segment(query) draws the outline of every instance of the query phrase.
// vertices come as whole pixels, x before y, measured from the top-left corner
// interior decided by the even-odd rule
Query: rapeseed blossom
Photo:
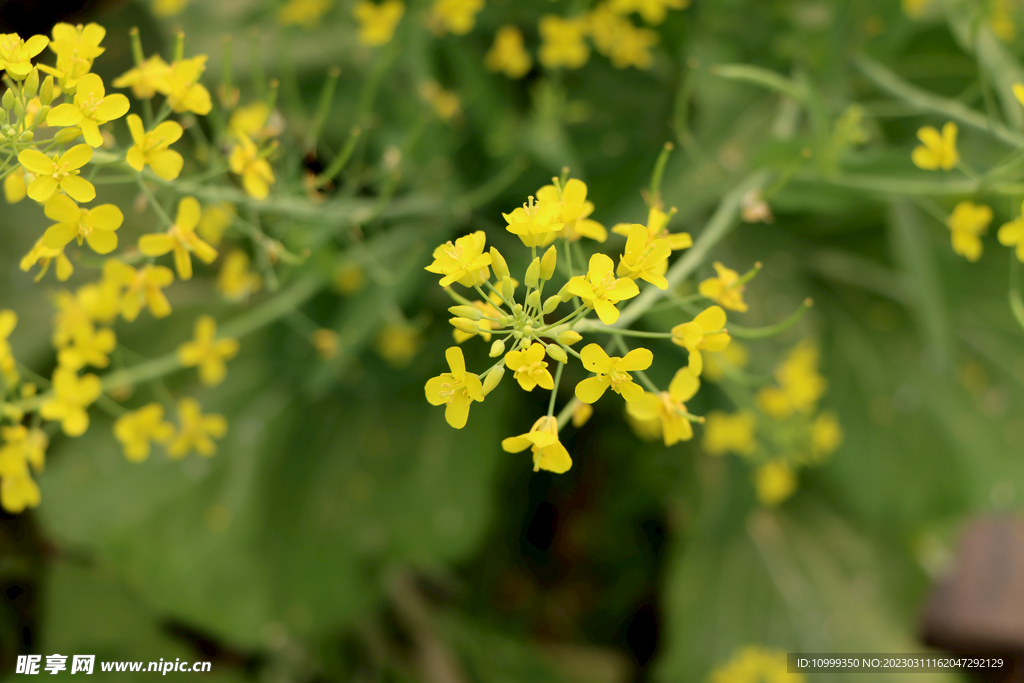
[[[638,400],[627,404],[627,412],[636,419],[644,421],[656,421],[666,446],[671,446],[680,441],[690,440],[693,436],[691,417],[684,403],[697,393],[701,381],[684,368],[677,371],[667,391],[658,393],[647,392]]]
[[[578,296],[586,306],[594,309],[602,322],[606,324],[613,324],[618,320],[619,314],[616,304],[639,295],[639,289],[634,281],[628,277],[616,278],[613,274],[614,263],[611,258],[603,254],[594,254],[591,258],[586,276],[575,276],[566,284],[562,297],[565,301],[571,296]]]
[[[716,261],[713,265],[717,273],[717,277],[705,279],[699,285],[699,293],[723,307],[730,310],[741,312],[745,312],[749,309],[743,298],[744,286],[738,273]]]
[[[489,70],[502,73],[512,79],[519,79],[528,73],[532,65],[532,58],[525,48],[522,32],[514,26],[502,26],[496,33],[492,46],[485,56],[485,65]]]
[[[277,20],[282,26],[299,25],[309,28],[314,28],[325,14],[330,10],[333,4],[332,0],[288,0],[278,11]]]
[[[60,421],[63,432],[67,435],[73,437],[81,436],[89,428],[89,419],[86,408],[99,398],[102,392],[101,380],[95,375],[87,374],[79,377],[75,370],[59,365],[53,372],[52,381],[54,397],[41,404],[39,413],[44,419]]]
[[[166,233],[143,235],[139,241],[139,249],[147,256],[156,257],[164,255],[173,251],[176,268],[180,279],[187,280],[192,277],[191,253],[195,253],[198,258],[209,265],[217,258],[217,251],[195,234],[195,228],[199,221],[201,210],[199,203],[194,197],[185,197],[179,202],[178,211],[174,223]]]
[[[917,134],[922,144],[914,149],[912,153],[912,160],[915,165],[924,170],[951,170],[960,161],[956,146],[958,128],[954,122],[947,122],[943,127],[941,134],[934,127],[926,126],[919,129]]]
[[[571,469],[572,461],[570,456],[559,440],[557,422],[553,417],[547,416],[536,421],[528,433],[506,438],[502,442],[502,448],[506,451],[512,453],[518,453],[530,447],[534,463],[534,471],[543,470],[559,473],[563,473]]]
[[[484,231],[478,231],[469,235],[456,239],[454,243],[449,242],[436,248],[433,253],[434,262],[425,268],[427,271],[444,275],[439,284],[444,288],[455,282],[470,287],[481,284],[490,277],[491,254],[484,252],[486,237]]]
[[[634,349],[623,357],[610,357],[598,344],[590,344],[581,351],[580,356],[584,367],[596,376],[585,379],[576,386],[575,393],[578,399],[585,403],[591,404],[599,400],[608,388],[619,394],[628,402],[640,401],[644,394],[643,389],[633,381],[630,372],[643,371],[650,367],[654,356],[649,350],[642,348]]]
[[[193,340],[182,344],[177,351],[178,359],[184,367],[198,367],[201,383],[211,386],[221,383],[228,372],[225,362],[238,354],[239,344],[237,340],[229,338],[216,338],[216,320],[211,316],[203,315],[196,320]]]
[[[68,195],[54,194],[45,204],[44,212],[46,216],[57,223],[49,227],[43,237],[44,246],[53,250],[61,250],[74,239],[80,244],[85,240],[97,254],[108,254],[116,248],[118,243],[116,232],[123,222],[123,214],[116,205],[106,204],[90,209],[82,209]]]
[[[178,403],[179,425],[175,435],[167,446],[168,455],[173,458],[182,458],[193,450],[206,457],[216,454],[216,445],[213,440],[222,438],[227,433],[228,423],[224,416],[217,414],[203,414],[199,402],[191,398],[183,398]]]
[[[168,147],[180,138],[183,131],[181,125],[173,121],[165,121],[149,132],[145,131],[141,118],[133,114],[128,116],[127,121],[134,144],[127,152],[126,161],[135,171],[141,171],[148,164],[157,176],[165,180],[172,180],[178,177],[182,169],[184,161],[182,155]]]
[[[693,321],[675,326],[671,331],[673,343],[686,348],[689,353],[688,370],[695,376],[700,376],[703,369],[703,359],[700,351],[720,352],[726,348],[731,339],[725,330],[726,314],[719,306],[712,306],[695,317]]]
[[[484,0],[434,0],[430,12],[429,23],[438,30],[449,32],[456,35],[464,35],[470,32],[475,25],[476,15],[484,7]]]
[[[91,183],[80,176],[80,169],[91,160],[93,153],[92,146],[81,144],[73,147],[62,155],[55,155],[51,158],[34,149],[27,149],[19,152],[18,159],[27,172],[36,176],[28,185],[27,193],[30,198],[41,203],[46,201],[59,189],[78,202],[90,202],[96,197],[95,187]]]
[[[164,420],[164,407],[158,403],[150,404],[121,416],[115,421],[113,429],[114,435],[122,445],[126,459],[139,463],[149,457],[152,442],[164,444],[173,439],[175,431],[173,425]]]
[[[385,0],[379,4],[366,0],[359,0],[351,11],[359,26],[358,40],[361,44],[372,47],[384,45],[391,41],[397,26],[405,12],[405,4],[399,0]]]
[[[554,388],[553,379],[547,368],[549,364],[544,361],[545,355],[545,348],[543,344],[535,342],[524,350],[513,350],[508,352],[505,357],[505,366],[514,372],[514,377],[525,391],[531,392],[537,385],[548,391]]]
[[[968,261],[975,262],[980,258],[983,248],[981,240],[979,236],[985,232],[993,216],[991,208],[984,204],[978,205],[968,201],[962,201],[957,204],[948,219],[947,224],[951,231],[951,239],[954,252],[965,257]]]
[[[32,36],[26,41],[16,34],[0,34],[0,70],[4,70],[12,79],[20,81],[29,75],[32,69],[31,59],[35,58],[49,44],[49,40],[46,36],[38,35]]]
[[[74,126],[80,129],[87,144],[94,148],[102,146],[103,140],[98,127],[123,116],[128,112],[130,106],[127,97],[118,93],[107,95],[101,78],[94,74],[86,74],[79,79],[73,103],[63,103],[51,109],[46,119],[47,126],[68,127]]]
[[[545,15],[540,20],[539,27],[542,43],[538,53],[538,59],[545,67],[552,68],[564,67],[572,70],[583,66],[589,58],[589,48],[585,40],[587,29],[587,18],[564,18],[553,15]]]
[[[427,401],[434,405],[446,405],[445,418],[449,425],[457,429],[465,427],[472,402],[484,400],[480,378],[476,374],[467,372],[462,351],[459,347],[451,347],[445,352],[450,371],[428,380],[425,389]]]
[[[1017,217],[1012,221],[1001,226],[997,234],[997,238],[1000,243],[1005,246],[1015,246],[1015,252],[1018,260],[1024,263],[1024,203],[1021,209],[1022,215]]]

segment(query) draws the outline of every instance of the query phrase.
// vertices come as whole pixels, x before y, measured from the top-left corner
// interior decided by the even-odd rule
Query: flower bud
[[[23,142],[28,142],[32,141],[34,137],[34,133],[31,131],[24,131],[19,135],[19,140]]]
[[[25,112],[25,108],[21,99],[15,100],[13,110],[15,114],[19,119],[23,119]]]
[[[531,288],[535,288],[539,285],[540,269],[540,259],[539,258],[534,258],[527,270],[524,280],[527,287]]]
[[[34,119],[37,124],[44,123],[48,115],[50,110],[50,106],[42,106],[37,112]]]
[[[47,106],[51,104],[53,99],[54,82],[52,76],[47,76],[43,82],[39,93],[41,104]]]
[[[491,266],[495,274],[496,278],[500,280],[511,275],[510,274],[506,261],[493,245],[490,249],[491,260]]]
[[[542,280],[550,280],[553,276],[556,267],[557,259],[557,251],[555,246],[551,246],[542,257],[540,269],[540,276]]]
[[[502,280],[501,285],[502,296],[506,299],[510,301],[514,298],[515,291],[515,287],[510,277],[505,276]]]
[[[39,86],[39,76],[38,69],[33,68],[26,78],[23,84],[25,99],[31,99],[35,97]]]
[[[558,295],[562,302],[567,302],[575,296],[569,291],[569,283],[567,282],[559,291]]]
[[[541,296],[539,290],[534,290],[526,297],[526,303],[527,307],[531,307],[536,310],[539,310],[541,305]]]
[[[498,320],[500,327],[505,327],[509,326],[512,320],[509,316],[501,315]]]
[[[478,323],[466,318],[456,317],[455,318],[451,318],[449,322],[458,330],[471,334],[477,334],[479,331],[479,327]]]
[[[517,317],[523,313],[523,308],[522,304],[517,303],[513,306],[512,311],[513,315]]]
[[[483,396],[487,396],[492,391],[496,388],[505,373],[505,368],[502,366],[498,366],[489,371],[486,376],[483,383],[481,392]]]
[[[505,344],[503,340],[495,340],[492,344],[490,349],[489,356],[493,358],[501,356],[505,353]]]
[[[55,134],[53,138],[54,141],[61,144],[69,142],[75,139],[81,135],[81,130],[75,126],[71,128],[66,128],[62,129]]]
[[[0,104],[2,104],[3,108],[9,110],[14,106],[15,102],[15,98],[14,93],[12,89],[7,89],[0,100]]]
[[[564,363],[568,363],[568,358],[566,353],[560,346],[553,344],[549,344],[546,348],[547,355],[557,362]]]
[[[573,411],[571,419],[574,427],[578,428],[583,426],[590,418],[593,413],[593,409],[592,405],[580,402]]]
[[[449,312],[456,316],[476,321],[480,320],[482,316],[481,312],[477,307],[466,305],[459,305],[455,306],[449,307]]]
[[[557,307],[561,302],[560,296],[554,295],[545,300],[543,306],[543,313],[546,315],[551,314]]]
[[[559,343],[568,346],[570,346],[578,342],[582,339],[582,335],[572,330],[566,330],[557,335],[557,339]]]

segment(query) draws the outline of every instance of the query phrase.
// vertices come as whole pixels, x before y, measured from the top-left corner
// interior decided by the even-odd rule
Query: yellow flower
[[[0,70],[5,70],[10,77],[17,81],[23,80],[32,70],[31,59],[37,56],[49,44],[49,40],[46,36],[38,35],[33,36],[26,41],[22,40],[15,32],[10,34],[0,34]]]
[[[516,436],[507,438],[502,441],[502,447],[506,452],[518,453],[530,447],[533,456],[534,466],[534,471],[543,470],[561,474],[571,469],[572,461],[567,451],[558,439],[558,431],[557,420],[553,417],[544,416],[536,421],[529,432]]]
[[[446,405],[445,418],[449,425],[457,429],[464,427],[468,419],[469,410],[473,401],[483,401],[482,386],[479,376],[466,371],[463,353],[459,347],[450,347],[446,352],[446,358],[451,371],[430,379],[425,386],[426,399],[432,405]]]
[[[552,68],[563,67],[574,69],[583,66],[589,58],[589,49],[585,41],[587,23],[585,18],[564,19],[553,15],[546,15],[540,19],[539,30],[542,41],[538,55],[539,60],[545,67]]]
[[[105,37],[106,29],[95,23],[74,26],[66,23],[58,23],[53,27],[52,34],[53,39],[48,47],[57,55],[56,69],[40,68],[58,77],[60,86],[68,92],[73,91],[79,79],[90,72],[94,60],[106,50],[99,45]]]
[[[229,299],[237,301],[243,299],[260,288],[262,282],[260,276],[249,269],[250,263],[249,257],[244,251],[236,249],[228,254],[225,258],[218,277],[217,288]]]
[[[113,427],[114,435],[122,445],[126,459],[135,462],[141,462],[148,458],[151,450],[151,442],[165,443],[174,437],[174,429],[172,425],[164,420],[164,407],[155,402],[123,415],[116,420]]]
[[[211,386],[218,384],[225,378],[227,370],[225,362],[238,354],[239,344],[237,340],[229,338],[216,339],[216,320],[211,316],[203,315],[196,320],[194,332],[194,340],[180,345],[177,354],[179,360],[184,367],[199,367],[199,376],[202,383]]]
[[[73,147],[61,156],[56,155],[51,159],[41,152],[33,149],[25,150],[19,153],[18,159],[26,171],[36,176],[28,186],[27,193],[30,198],[41,203],[47,201],[59,188],[78,202],[90,202],[96,197],[95,187],[88,181],[80,177],[80,169],[92,159],[93,151],[89,145],[82,144]]]
[[[154,88],[167,97],[167,103],[175,113],[182,113],[187,111],[200,115],[207,115],[212,108],[212,102],[209,91],[198,81],[205,70],[207,55],[200,55],[192,58],[179,60],[170,65],[167,71],[155,78]]]
[[[940,168],[949,171],[959,162],[959,156],[956,148],[957,128],[956,124],[948,121],[943,127],[941,135],[934,127],[926,126],[919,129],[917,135],[923,144],[915,148],[912,153],[912,160],[915,165],[924,170],[936,170]]]
[[[968,261],[975,262],[980,258],[983,248],[979,235],[984,233],[993,216],[991,208],[986,205],[977,205],[969,201],[961,201],[956,206],[947,220],[947,224],[951,231],[951,239],[954,252],[965,257]]]
[[[1024,204],[1022,204],[1022,216],[1017,217],[1012,221],[1001,226],[997,234],[997,237],[1000,243],[1005,246],[1016,246],[1016,254],[1019,261],[1024,262]]]
[[[328,361],[337,355],[340,345],[339,335],[334,330],[322,328],[314,331],[311,335],[311,341],[319,356]]]
[[[665,446],[670,446],[680,441],[690,440],[693,435],[692,423],[687,416],[688,412],[684,403],[695,395],[700,385],[700,380],[685,369],[681,369],[675,374],[667,392],[653,393],[647,392],[639,400],[627,404],[627,412],[640,421],[659,421]]]
[[[429,272],[444,275],[440,282],[441,287],[449,286],[454,282],[458,282],[464,286],[471,287],[486,282],[490,276],[491,255],[484,252],[486,237],[484,231],[478,231],[457,239],[454,244],[450,241],[436,248],[433,253],[434,263],[424,268]]]
[[[603,243],[607,237],[607,232],[603,225],[588,218],[594,209],[593,203],[586,200],[587,190],[586,184],[577,179],[569,179],[565,184],[560,197],[556,185],[545,185],[537,191],[537,199],[542,203],[555,203],[561,205],[561,212],[556,220],[562,220],[563,226],[560,231],[548,233],[542,245],[546,246],[552,243],[559,236],[573,242],[585,237]]]
[[[153,0],[152,5],[152,11],[155,16],[164,18],[174,16],[184,11],[190,0]]]
[[[645,226],[638,224],[633,224],[630,228],[624,253],[621,257],[616,273],[620,277],[628,277],[633,280],[642,279],[663,290],[668,289],[668,282],[663,274],[666,269],[667,260],[671,253],[671,248],[666,240],[660,240],[648,241],[649,233]]]
[[[113,81],[113,87],[122,88],[130,87],[134,96],[139,99],[152,99],[159,90],[158,85],[170,76],[170,66],[158,55],[153,55],[138,66],[131,69]]]
[[[525,391],[531,392],[538,384],[542,389],[549,390],[554,389],[553,378],[547,369],[548,363],[543,360],[545,356],[545,345],[535,341],[527,350],[513,350],[508,352],[505,357],[505,366],[514,372],[514,377]]]
[[[445,30],[456,35],[463,35],[469,33],[474,27],[476,14],[484,7],[484,0],[434,0],[429,19],[432,26],[436,27],[441,31]]]
[[[991,4],[991,13],[989,19],[989,25],[993,33],[1001,40],[1008,43],[1015,39],[1017,34],[1011,6],[1007,0],[994,0]]]
[[[90,209],[82,209],[67,195],[55,194],[45,203],[44,214],[58,223],[50,226],[44,234],[43,241],[45,247],[59,251],[76,238],[80,246],[85,239],[94,251],[99,254],[107,254],[114,250],[118,243],[116,232],[123,222],[123,215],[120,209],[112,204],[106,204]]]
[[[166,180],[172,180],[178,177],[183,167],[183,157],[177,152],[168,147],[180,138],[184,130],[177,122],[167,121],[160,124],[151,132],[146,133],[141,118],[133,114],[127,117],[128,126],[135,144],[127,151],[126,162],[134,169],[141,172],[145,166],[149,165],[157,176]]]
[[[675,326],[671,331],[673,343],[686,348],[689,353],[688,369],[695,376],[699,376],[703,369],[703,359],[701,355],[701,350],[716,352],[724,350],[732,339],[724,329],[726,322],[726,316],[721,307],[712,306],[696,316],[693,321]]]
[[[755,451],[757,444],[755,437],[756,418],[754,414],[748,411],[742,411],[731,415],[718,411],[713,411],[706,416],[704,427],[703,447],[710,455],[720,455],[731,452],[741,455],[749,455]]]
[[[638,12],[646,23],[653,25],[657,25],[663,22],[667,14],[667,9],[685,9],[689,4],[689,0],[609,0],[609,5],[612,11],[619,14],[627,14],[631,12]]]
[[[835,415],[831,413],[821,413],[811,425],[811,449],[812,457],[816,460],[820,460],[835,451],[842,444],[843,434],[842,429]]]
[[[36,507],[40,501],[40,493],[38,487],[31,477],[28,467],[29,463],[38,473],[43,467],[48,438],[40,429],[29,429],[21,425],[0,428],[4,444],[0,449],[0,503],[7,512],[18,514],[28,507]]]
[[[901,7],[905,15],[913,19],[919,18],[923,16],[931,0],[901,0]]]
[[[587,26],[596,48],[601,53],[609,57],[615,68],[623,69],[632,66],[643,69],[649,68],[653,63],[653,56],[650,49],[658,43],[658,34],[652,30],[635,27],[630,21],[616,14],[606,5],[600,5],[587,15]]]
[[[368,0],[362,0],[354,5],[352,12],[359,26],[358,41],[362,44],[368,46],[378,46],[386,44],[391,41],[396,27],[404,14],[405,10],[404,3],[399,0],[386,0],[379,5]]]
[[[785,392],[795,411],[803,413],[811,413],[817,402],[824,393],[827,386],[826,380],[817,371],[819,356],[819,349],[812,341],[805,339],[798,343],[790,352],[784,361],[775,372],[775,377]]]
[[[404,323],[391,323],[384,325],[378,336],[376,344],[376,352],[390,365],[397,368],[406,367],[415,356],[421,344],[420,331],[415,325]]]
[[[595,373],[595,376],[583,380],[575,387],[575,395],[582,402],[590,404],[597,402],[609,387],[629,402],[640,400],[644,394],[643,389],[632,381],[631,371],[641,371],[649,368],[653,360],[653,355],[648,349],[640,348],[632,350],[623,357],[610,357],[598,344],[590,344],[581,351],[581,360],[586,369]]]
[[[748,306],[743,300],[744,285],[740,281],[740,275],[736,272],[716,261],[713,265],[717,273],[717,277],[705,279],[699,285],[698,290],[701,295],[713,301],[727,309],[741,312],[748,311]]]
[[[0,503],[7,512],[15,514],[22,512],[27,507],[37,507],[41,499],[38,484],[26,473],[12,476],[3,476],[0,482]]]
[[[212,439],[220,439],[226,434],[228,425],[224,416],[217,414],[202,415],[200,404],[193,398],[183,398],[178,403],[179,426],[176,437],[172,440],[167,450],[170,457],[175,458],[181,458],[193,450],[205,456],[212,456],[216,451],[216,447]]]
[[[579,428],[588,422],[593,413],[593,407],[589,404],[579,402],[572,412],[571,421],[574,427]]]
[[[594,309],[602,322],[610,325],[618,320],[619,312],[615,305],[619,302],[639,295],[639,289],[634,281],[628,278],[616,278],[613,274],[614,261],[606,255],[598,253],[591,256],[587,276],[575,276],[568,281],[563,290],[562,299],[567,300],[572,295],[580,297],[584,305]]]
[[[453,92],[446,90],[434,81],[427,81],[420,86],[420,93],[431,106],[435,114],[441,119],[446,122],[450,121],[461,113],[461,102],[458,96]]]
[[[748,646],[735,655],[731,661],[713,671],[707,683],[757,683],[761,681],[768,683],[804,683],[805,677],[799,673],[788,673],[787,657],[785,653],[758,646]]]
[[[46,119],[47,126],[64,127],[77,126],[82,132],[86,143],[95,148],[102,145],[103,139],[98,127],[123,116],[128,112],[130,104],[126,96],[118,93],[107,95],[101,78],[94,74],[86,74],[79,79],[73,103],[64,103],[52,108]]]
[[[659,239],[666,241],[672,251],[691,247],[693,243],[692,237],[687,233],[671,233],[667,227],[671,217],[675,212],[674,208],[670,213],[666,213],[657,207],[651,207],[649,211],[647,225],[649,243]],[[628,237],[632,224],[623,223],[614,225],[612,232]]]
[[[24,168],[19,167],[8,173],[4,180],[4,193],[7,203],[12,204],[20,202],[27,194],[26,176]]]
[[[113,331],[108,328],[95,329],[92,325],[79,327],[71,339],[71,344],[61,349],[58,354],[58,362],[61,366],[76,371],[87,365],[98,368],[106,368],[109,364],[109,355],[116,346],[116,337]]]
[[[775,506],[789,498],[795,491],[797,487],[797,481],[795,473],[787,463],[778,459],[773,459],[758,468],[755,477],[755,486],[758,499],[763,504],[770,507]]]
[[[217,258],[217,251],[194,233],[202,212],[199,203],[194,197],[184,197],[179,203],[174,225],[166,233],[143,235],[139,241],[139,248],[146,256],[157,257],[173,251],[176,268],[180,279],[187,280],[192,277],[192,266],[190,254],[195,253],[198,258],[209,265]]]
[[[240,144],[234,146],[229,157],[229,165],[232,172],[241,176],[243,188],[248,195],[257,199],[264,199],[269,195],[269,186],[276,181],[270,164],[260,153],[255,143],[242,133]]]
[[[546,245],[553,241],[554,233],[563,228],[563,223],[559,221],[563,207],[553,201],[536,200],[531,196],[527,203],[508,214],[502,214],[507,223],[506,229],[511,233],[519,236],[524,245],[530,247]]]
[[[9,343],[8,338],[15,328],[17,324],[17,314],[13,311],[8,309],[0,310],[0,369],[6,377],[16,378],[16,371],[12,349]],[[8,381],[8,384],[16,383]]]
[[[721,352],[708,354],[703,356],[704,365],[702,376],[713,381],[720,381],[727,375],[723,363],[739,369],[745,368],[749,361],[749,353],[746,347],[736,340],[732,340],[728,346]]]
[[[532,59],[524,47],[523,36],[519,29],[513,26],[502,26],[495,35],[494,43],[485,56],[485,65],[491,71],[504,73],[508,78],[517,79],[522,77],[528,73],[532,65]]]
[[[216,247],[220,242],[226,229],[231,226],[237,213],[237,209],[231,204],[227,202],[210,205],[203,209],[195,231],[208,243]]]
[[[36,281],[40,280],[45,274],[52,260],[56,259],[56,276],[59,281],[67,281],[73,272],[73,265],[61,249],[52,249],[45,246],[44,237],[40,237],[28,254],[23,257],[20,263],[21,270],[27,272],[37,263],[41,265],[40,271],[36,277]]]
[[[173,272],[167,267],[155,265],[146,265],[137,270],[133,267],[116,259],[110,259],[104,264],[103,273],[104,279],[125,288],[120,304],[120,312],[124,319],[131,322],[137,318],[143,307],[147,306],[154,317],[159,318],[165,317],[171,313],[171,306],[162,290],[173,282],[174,278]]]
[[[277,20],[282,26],[301,25],[307,28],[314,28],[323,16],[329,11],[333,4],[332,0],[289,0],[278,12]]]
[[[73,437],[81,436],[88,428],[89,420],[86,408],[99,398],[102,392],[102,386],[100,380],[96,375],[88,374],[79,377],[74,370],[59,366],[53,372],[52,381],[54,397],[42,403],[39,414],[46,420],[60,420],[64,434]]]

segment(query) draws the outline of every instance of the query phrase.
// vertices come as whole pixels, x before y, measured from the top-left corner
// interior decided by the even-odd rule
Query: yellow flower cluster
[[[693,437],[692,422],[702,421],[684,406],[700,389],[701,351],[726,349],[729,339],[724,310],[716,305],[668,332],[635,332],[619,325],[622,304],[640,295],[642,284],[665,290],[670,286],[666,274],[672,252],[692,246],[690,235],[667,230],[671,214],[658,205],[650,207],[647,224],[618,224],[612,232],[627,237],[616,260],[603,252],[590,255],[584,273],[575,274],[584,261],[580,247],[582,237],[603,244],[609,231],[589,217],[594,210],[583,181],[562,177],[543,187],[523,205],[503,215],[508,233],[515,235],[530,252],[530,260],[521,281],[512,278],[505,257],[494,247],[487,248],[485,232],[477,231],[437,247],[426,270],[441,276],[439,283],[457,304],[449,308],[457,344],[476,337],[490,344],[490,356],[498,360],[480,375],[468,371],[462,350],[457,345],[447,350],[449,370],[426,383],[426,398],[432,405],[445,405],[447,422],[456,429],[465,426],[473,403],[485,400],[509,370],[521,389],[530,393],[537,388],[551,392],[548,414],[537,420],[528,432],[502,441],[508,452],[532,451],[535,468],[560,473],[569,469],[573,461],[558,437],[570,418],[576,427],[585,423],[594,404],[610,390],[624,399],[631,419],[655,422],[667,446]],[[659,391],[644,372],[652,366],[655,356],[647,348],[629,348],[624,339],[632,335],[670,340],[689,351],[689,365],[679,369],[666,391]],[[554,410],[561,378],[572,356],[578,358],[583,369],[591,374],[576,382],[574,397],[556,417]],[[612,337],[608,346],[590,342],[578,352],[574,347],[592,330]],[[557,276],[565,280],[558,293],[544,292]],[[479,297],[471,300],[452,289],[457,283]],[[571,310],[558,312],[571,301]],[[622,355],[608,353],[615,346]]]
[[[747,646],[736,653],[729,662],[713,671],[708,679],[709,683],[803,683],[806,679],[802,673],[788,673],[787,656],[785,652],[771,649],[761,646]]]
[[[829,412],[817,412],[817,406],[826,389],[825,379],[818,372],[819,350],[811,341],[803,340],[793,348],[774,372],[775,385],[764,387],[758,391],[755,398],[756,410],[742,410],[732,414],[715,411],[707,415],[703,445],[705,451],[714,456],[732,452],[756,465],[755,486],[758,498],[764,505],[774,506],[789,498],[797,488],[796,472],[799,468],[820,463],[842,443],[842,431],[836,416]]]

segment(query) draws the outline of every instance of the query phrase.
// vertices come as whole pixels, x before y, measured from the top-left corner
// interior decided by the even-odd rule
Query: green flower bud
[[[513,306],[512,311],[513,315],[517,317],[521,315],[523,311],[523,307],[522,304],[517,303]]]
[[[502,296],[509,301],[514,300],[515,291],[515,287],[510,277],[507,276],[502,279],[501,286]]]
[[[34,133],[31,131],[23,131],[19,137],[20,141],[27,142],[32,141],[34,137]]]
[[[63,128],[54,135],[53,140],[61,144],[69,142],[75,139],[81,135],[81,130],[78,128],[72,127],[74,128]]]
[[[505,352],[505,345],[503,340],[495,340],[492,344],[490,349],[489,356],[493,358],[503,355]]]
[[[568,363],[568,358],[566,353],[560,346],[553,344],[549,344],[546,348],[547,355],[554,360],[561,363]]]
[[[39,93],[41,104],[47,106],[51,104],[53,99],[54,81],[52,76],[47,76],[43,82]]]
[[[497,387],[502,378],[505,373],[505,368],[502,366],[498,366],[488,372],[484,380],[481,393],[486,396]]]
[[[478,323],[466,318],[456,317],[455,318],[451,318],[449,322],[457,329],[470,334],[477,334],[479,331],[479,327]]]
[[[37,125],[43,123],[46,119],[50,110],[50,106],[42,106],[37,112],[34,119]]]
[[[499,325],[502,327],[508,327],[511,322],[511,317],[503,315],[499,317]]]
[[[9,110],[14,106],[15,102],[15,98],[13,90],[7,89],[0,100],[0,104],[2,104],[3,108]]]
[[[534,290],[526,297],[526,303],[527,307],[531,307],[536,310],[540,310],[541,302],[541,296],[539,290]]]
[[[28,75],[25,80],[23,85],[24,87],[24,92],[26,99],[31,99],[35,97],[39,86],[39,76],[38,69],[34,68]]]
[[[449,312],[456,316],[476,321],[480,320],[482,316],[481,312],[477,307],[466,305],[458,305],[448,308]]]
[[[557,252],[555,246],[551,246],[542,257],[540,269],[540,278],[543,280],[550,280],[553,276],[556,267],[557,259]]]
[[[554,295],[545,300],[543,306],[543,312],[545,315],[550,314],[554,311],[561,302],[561,298],[557,295]]]
[[[566,302],[573,298],[574,295],[568,290],[568,282],[559,291],[558,295],[562,302]]]
[[[497,249],[492,246],[489,251],[492,260],[491,265],[497,279],[502,279],[511,276],[506,262]]]
[[[582,336],[578,333],[572,330],[566,330],[557,335],[558,342],[563,345],[570,346],[582,340]]]
[[[540,258],[535,258],[527,269],[524,281],[527,287],[531,288],[535,288],[539,285],[540,271]]]
[[[531,326],[527,325],[522,328],[522,335],[528,339],[532,338],[534,334],[534,330]]]

